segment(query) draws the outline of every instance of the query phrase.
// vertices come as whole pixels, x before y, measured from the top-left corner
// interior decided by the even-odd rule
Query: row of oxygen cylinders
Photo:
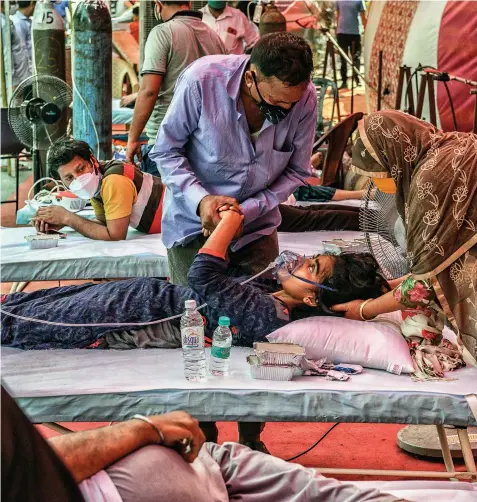
[[[45,74],[57,77],[73,85],[73,115],[72,126],[75,137],[89,143],[100,159],[111,159],[111,145],[112,89],[110,84],[112,80],[112,32],[111,17],[105,2],[98,0],[86,0],[77,3],[72,21],[71,40],[71,77],[67,73],[64,21],[49,0],[41,0],[36,3],[32,24],[33,74]]]
[[[111,158],[112,86],[112,30],[111,15],[104,0],[85,0],[76,2],[72,23],[71,38],[71,81],[67,72],[65,41],[65,28],[63,19],[57,12],[50,0],[39,0],[36,4],[32,22],[33,56],[33,73],[55,76],[71,84],[73,88],[73,118],[72,123],[74,136],[89,143],[99,159],[104,160]],[[264,31],[281,31],[286,29],[285,20],[271,2],[261,17]],[[141,55],[147,35],[156,23],[152,14],[155,2],[142,0],[140,4],[141,10]],[[273,25],[273,30],[268,27]]]

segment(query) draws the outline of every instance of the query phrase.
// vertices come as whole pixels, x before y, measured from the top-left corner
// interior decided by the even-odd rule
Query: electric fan
[[[54,141],[65,135],[69,108],[72,101],[72,92],[69,86],[62,80],[57,77],[39,74],[28,78],[21,82],[14,92],[9,104],[8,113],[8,119],[12,130],[18,139],[32,150],[34,178],[35,182],[43,176],[39,151],[46,151]]]
[[[381,269],[383,276],[387,279],[393,279],[401,277],[409,272],[409,264],[407,259],[405,229],[403,221],[397,209],[395,195],[382,192],[371,182],[361,203],[359,216],[360,228],[365,233],[365,240],[368,251],[373,255]]]

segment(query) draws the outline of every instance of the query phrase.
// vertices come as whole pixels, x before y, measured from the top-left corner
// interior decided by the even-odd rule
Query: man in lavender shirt
[[[251,55],[205,56],[193,63],[179,76],[171,103],[159,130],[150,158],[156,162],[163,182],[167,188],[163,204],[162,239],[167,248],[171,282],[187,286],[187,274],[196,254],[220,220],[218,210],[225,205],[237,206],[244,213],[244,225],[229,251],[230,269],[236,275],[252,275],[263,269],[278,256],[277,228],[281,221],[278,205],[289,197],[311,172],[311,155],[316,123],[316,91],[310,80],[313,68],[311,48],[302,38],[290,33],[275,33],[263,37],[255,45]],[[254,449],[268,451],[259,438],[264,424],[255,422],[239,423],[239,441]],[[208,440],[217,440],[217,429],[214,423],[200,423]]]
[[[231,265],[245,274],[252,274],[264,269],[279,254],[276,230],[281,220],[278,205],[288,198],[310,173],[310,161],[316,121],[316,92],[310,80],[313,68],[311,48],[302,38],[290,33],[274,33],[263,37],[256,44],[251,55],[206,56],[192,63],[178,79],[171,105],[161,125],[150,157],[156,162],[163,181],[167,188],[163,206],[162,237],[167,249],[172,282],[186,285],[188,271],[196,253],[219,221],[218,209],[225,204],[239,205],[245,217],[242,232],[232,244],[229,255]]]

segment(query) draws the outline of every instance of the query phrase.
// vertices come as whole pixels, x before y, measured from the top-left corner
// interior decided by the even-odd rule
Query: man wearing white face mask
[[[96,159],[87,143],[69,138],[62,138],[50,147],[47,158],[50,176],[63,182],[73,194],[82,199],[90,200],[95,212],[96,220],[89,220],[67,210],[60,206],[41,207],[33,220],[38,231],[58,230],[64,226],[69,226],[86,237],[99,240],[122,240],[126,238],[128,227],[131,226],[144,233],[161,233],[162,203],[164,188],[160,178],[142,172],[132,164],[116,161],[100,162]]]

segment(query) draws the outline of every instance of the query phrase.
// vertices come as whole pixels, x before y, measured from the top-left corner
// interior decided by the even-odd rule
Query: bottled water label
[[[204,327],[186,327],[181,329],[182,341],[182,345],[183,349],[204,349]]]
[[[215,345],[213,345],[211,351],[211,356],[215,358],[222,359],[228,359],[230,356],[231,347],[219,347]]]

